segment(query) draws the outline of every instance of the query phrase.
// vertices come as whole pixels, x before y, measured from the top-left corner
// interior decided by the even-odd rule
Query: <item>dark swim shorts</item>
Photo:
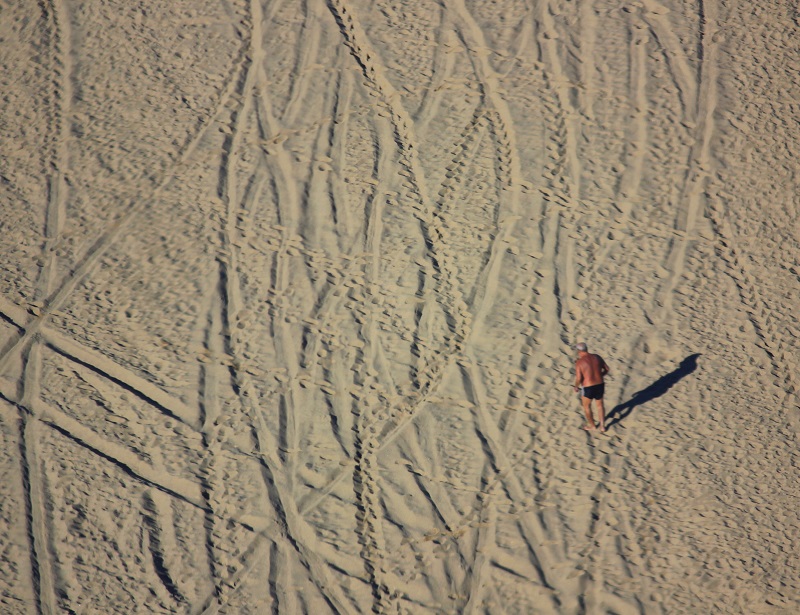
[[[590,399],[603,399],[604,393],[604,384],[602,383],[600,384],[586,387],[582,387],[581,392],[583,397]]]

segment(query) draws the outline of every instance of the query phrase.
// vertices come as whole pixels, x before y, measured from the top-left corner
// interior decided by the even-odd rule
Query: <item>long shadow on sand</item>
[[[685,358],[676,369],[660,378],[647,387],[634,394],[629,400],[614,407],[608,414],[606,418],[606,426],[609,427],[624,420],[637,407],[655,399],[663,395],[679,381],[693,372],[697,369],[697,360],[700,354],[696,353]]]

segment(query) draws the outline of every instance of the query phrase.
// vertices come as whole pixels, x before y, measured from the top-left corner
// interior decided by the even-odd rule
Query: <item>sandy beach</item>
[[[800,40],[800,12],[779,0],[625,0],[257,0],[187,1],[14,0],[0,8],[0,614],[480,614],[629,615],[800,614]],[[584,342],[607,361],[607,433],[587,432],[574,380],[575,342]]]

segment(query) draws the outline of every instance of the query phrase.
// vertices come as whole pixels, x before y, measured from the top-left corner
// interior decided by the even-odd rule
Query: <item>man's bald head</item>
[[[587,352],[588,350],[587,344],[584,342],[580,342],[575,345],[575,349],[579,351],[580,352]]]

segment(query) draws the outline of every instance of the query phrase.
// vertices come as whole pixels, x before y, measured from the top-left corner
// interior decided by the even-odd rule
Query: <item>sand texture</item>
[[[0,614],[105,614],[618,614],[800,614],[800,77],[800,14],[788,0],[654,0],[167,0],[133,1],[11,0],[0,5]],[[574,342],[585,341],[609,363],[607,434],[587,433],[573,383]]]

